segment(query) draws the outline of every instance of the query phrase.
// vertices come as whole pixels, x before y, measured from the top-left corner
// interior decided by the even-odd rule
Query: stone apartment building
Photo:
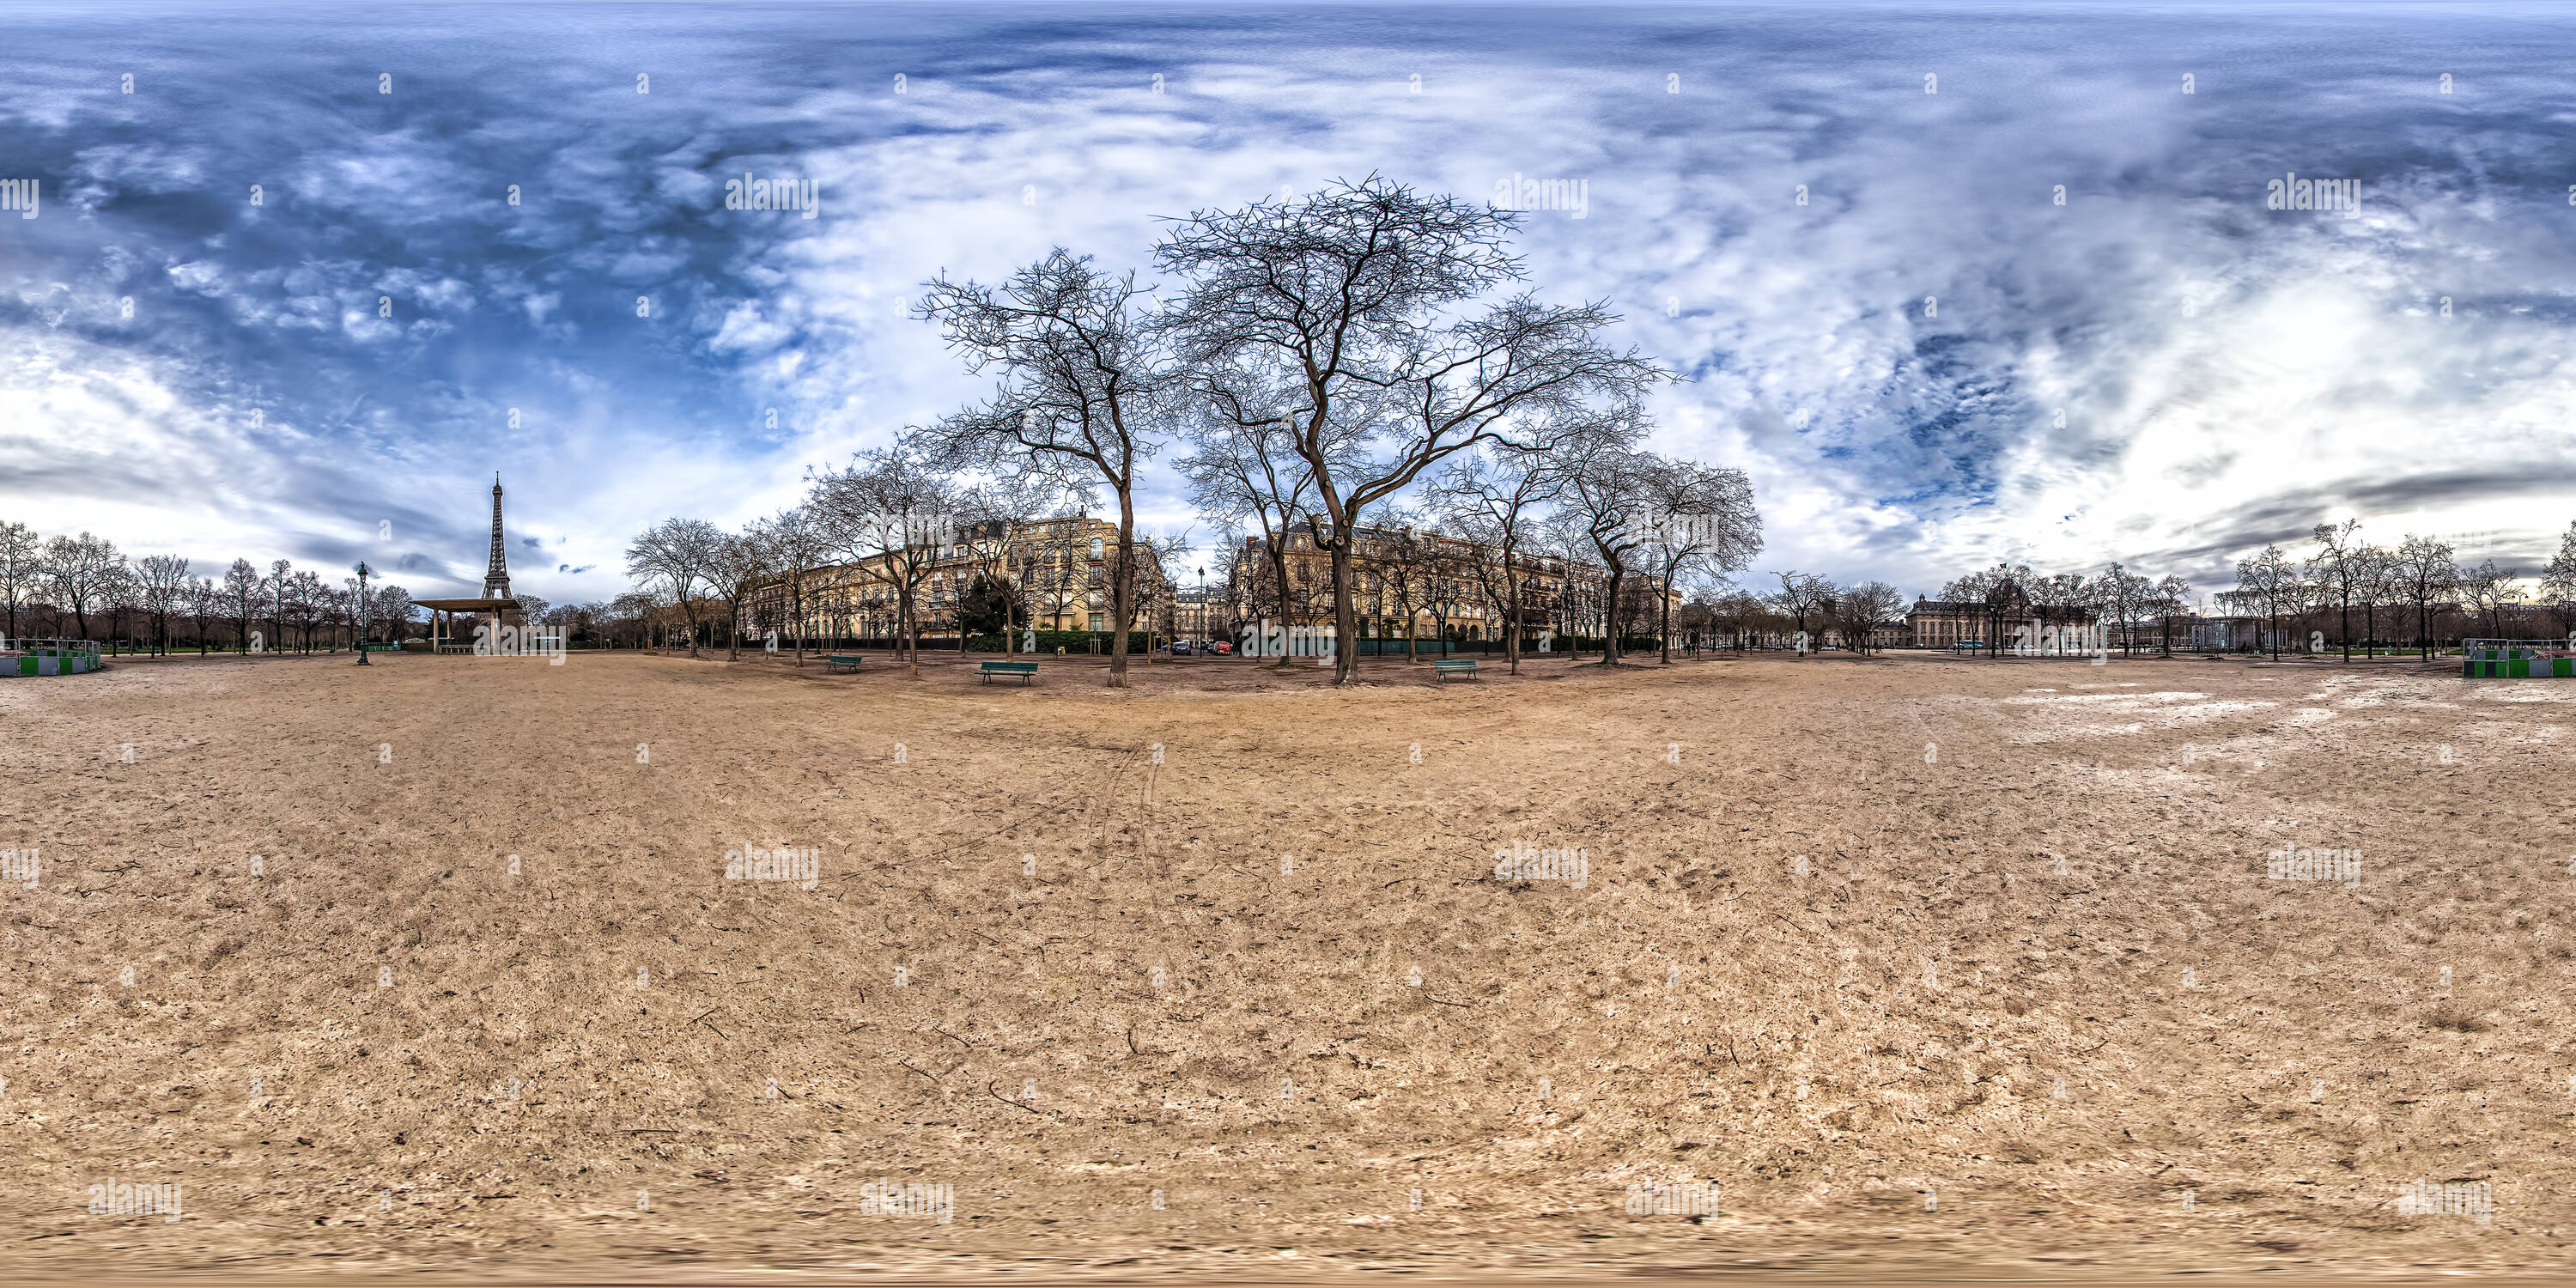
[[[1020,602],[1016,624],[1051,631],[1111,631],[1110,570],[1116,551],[1117,525],[1086,515],[1014,523],[990,522],[962,527],[947,541],[923,548],[924,574],[914,592],[916,619],[926,634],[954,634],[959,609],[979,576],[1017,588]],[[899,614],[896,588],[871,571],[894,562],[886,555],[862,563],[828,566],[808,573],[804,590],[805,634],[811,638],[888,638],[896,633]],[[1152,558],[1139,558],[1132,631],[1171,615],[1171,590]],[[750,617],[763,628],[792,634],[788,588],[782,579],[757,591]]]
[[[1494,602],[1505,581],[1498,548],[1420,529],[1364,527],[1353,559],[1355,610],[1366,637],[1402,640],[1408,615],[1415,639],[1437,639],[1445,623],[1450,638],[1472,643],[1505,639],[1504,612]],[[1247,536],[1228,582],[1226,610],[1237,623],[1267,618],[1283,625],[1323,626],[1333,617],[1331,558],[1305,531],[1287,533],[1283,549],[1288,570],[1289,603],[1281,607],[1274,571],[1263,538]],[[1606,580],[1598,570],[1555,557],[1518,554],[1513,563],[1521,585],[1522,636],[1596,637],[1604,631]],[[1652,587],[1632,576],[1628,588],[1652,596]],[[1650,611],[1639,628],[1651,632],[1655,620]],[[1677,591],[1672,604],[1677,612],[1684,598]]]

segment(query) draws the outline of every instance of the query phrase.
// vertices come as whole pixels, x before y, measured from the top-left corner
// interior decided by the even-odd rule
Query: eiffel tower
[[[482,596],[485,600],[503,600],[513,598],[506,566],[502,519],[502,501],[503,491],[497,473],[492,491],[492,522],[489,560]]]

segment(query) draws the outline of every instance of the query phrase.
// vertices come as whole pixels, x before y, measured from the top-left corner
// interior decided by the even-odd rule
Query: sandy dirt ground
[[[1106,692],[1097,659],[1046,659],[1034,687],[979,686],[956,658],[828,676],[820,666],[617,654],[542,660],[423,657],[129,661],[97,676],[0,681],[0,849],[41,850],[35,886],[0,885],[0,1276],[98,1278],[190,1270],[261,1281],[388,1272],[626,1282],[1008,1271],[1024,1281],[1801,1272],[1811,1280],[1931,1274],[2302,1274],[2566,1266],[2576,1068],[2568,1048],[2576,681],[2466,681],[2412,664],[1727,659],[1606,671],[1557,660],[1447,688],[1393,659],[1351,692],[1240,660],[1139,664],[1134,690]],[[178,1182],[182,1218],[89,1213],[90,1185]],[[2486,1184],[2493,1218],[2400,1211],[2401,1183]],[[2268,879],[2266,853],[2287,847],[2353,854],[2356,881]],[[1632,1186],[1714,1182],[1718,1212],[1630,1213]],[[810,853],[815,881],[727,879],[727,851]],[[942,1185],[948,1213],[874,1212],[863,1185]],[[1496,851],[1534,856],[1533,879],[1497,879]]]

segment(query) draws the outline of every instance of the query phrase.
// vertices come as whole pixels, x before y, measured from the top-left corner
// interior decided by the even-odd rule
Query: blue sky
[[[0,216],[0,517],[112,536],[129,552],[342,566],[365,557],[422,596],[479,585],[491,474],[507,482],[516,587],[559,601],[615,594],[625,541],[673,513],[737,524],[795,502],[804,476],[979,392],[906,305],[942,269],[990,280],[1057,244],[1140,269],[1164,218],[1369,173],[1476,197],[1511,175],[1584,181],[1586,211],[1532,211],[1520,244],[1544,297],[1609,299],[1628,316],[1620,335],[1691,379],[1655,394],[1656,447],[1749,471],[1770,541],[1757,566],[1889,579],[1911,594],[2002,556],[2077,571],[2114,559],[2219,589],[2233,557],[2351,515],[2376,539],[2441,532],[2470,556],[2535,566],[2575,515],[2575,280],[2576,14],[2561,6],[1718,5],[591,4],[418,6],[13,6],[0,14],[0,176],[41,182],[38,217]],[[2362,181],[2358,212],[2267,210],[2264,184],[2287,174]],[[819,215],[724,210],[727,176],[814,182]],[[1151,520],[1191,520],[1167,473],[1150,483]]]

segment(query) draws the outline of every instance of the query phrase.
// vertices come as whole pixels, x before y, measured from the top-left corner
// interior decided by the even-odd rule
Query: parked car
[[[1211,653],[1222,656],[1230,655],[1232,651],[1231,642],[1224,640],[1211,641],[1208,647]]]
[[[1167,650],[1174,655],[1188,655],[1192,653],[1192,641],[1176,639],[1167,643]]]

